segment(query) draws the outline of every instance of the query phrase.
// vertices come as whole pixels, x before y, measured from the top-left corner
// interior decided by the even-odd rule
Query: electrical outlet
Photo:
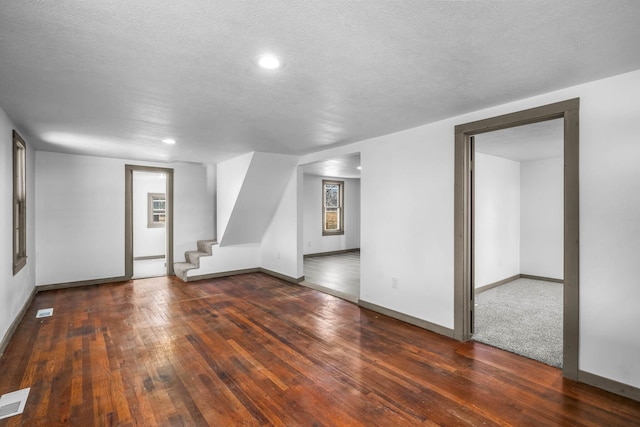
[[[397,289],[398,287],[398,279],[394,277],[392,277],[391,282],[391,284],[392,288]]]

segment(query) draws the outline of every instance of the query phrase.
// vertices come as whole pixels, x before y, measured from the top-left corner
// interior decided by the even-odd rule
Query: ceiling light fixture
[[[357,166],[357,169],[360,170],[362,169],[361,166]]]
[[[173,139],[163,139],[162,142],[166,144],[170,144],[171,145],[176,143],[177,142]]]
[[[264,55],[258,58],[258,65],[262,68],[270,70],[273,70],[281,68],[282,64],[282,62],[276,57],[272,55]]]

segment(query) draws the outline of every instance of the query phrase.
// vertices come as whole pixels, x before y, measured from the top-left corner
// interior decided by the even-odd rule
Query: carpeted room
[[[483,134],[475,136],[474,179],[474,255],[475,303],[473,339],[561,368],[563,357],[563,237],[564,206],[563,195],[563,121],[558,119]]]

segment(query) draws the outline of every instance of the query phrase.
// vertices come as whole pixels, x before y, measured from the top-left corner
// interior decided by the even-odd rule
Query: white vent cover
[[[38,310],[36,317],[37,318],[49,317],[52,316],[54,308],[47,308],[46,309],[42,309]]]
[[[18,402],[16,402],[10,403],[0,407],[0,419],[6,417],[11,416],[17,414],[21,403],[19,400]]]
[[[0,397],[0,419],[7,418],[16,415],[22,414],[29,394],[30,388],[26,388],[17,391],[5,394]]]

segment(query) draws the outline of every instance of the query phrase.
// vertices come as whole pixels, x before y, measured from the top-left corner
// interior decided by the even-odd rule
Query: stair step
[[[198,240],[197,243],[197,250],[201,252],[206,252],[204,253],[212,254],[212,246],[217,244],[217,240]]]
[[[178,262],[174,263],[174,272],[177,277],[186,282],[188,281],[187,271],[201,268],[200,267],[200,258],[204,256],[212,256],[212,246],[217,244],[217,240],[197,240],[197,250],[189,251],[185,252],[185,262]]]
[[[185,254],[185,258],[186,262],[196,265],[197,268],[199,268],[199,258],[203,256],[209,256],[212,254],[205,252],[199,251],[195,250],[197,251],[186,251]]]
[[[179,263],[174,263],[174,273],[177,277],[186,282],[188,281],[186,274],[187,271],[198,268],[199,267],[195,265],[187,262],[177,262]]]

